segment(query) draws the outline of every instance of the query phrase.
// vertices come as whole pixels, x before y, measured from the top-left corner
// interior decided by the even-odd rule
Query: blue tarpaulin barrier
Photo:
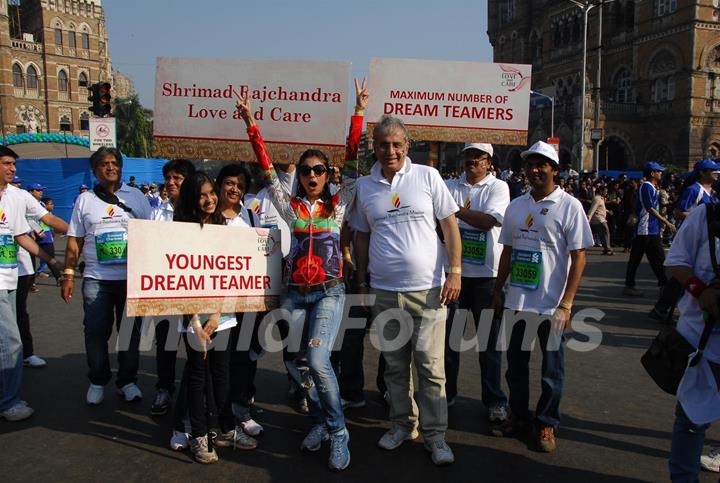
[[[55,205],[54,214],[69,222],[71,216],[73,203],[79,192],[79,186],[86,183],[91,189],[95,180],[91,172],[87,158],[31,159],[21,159],[17,161],[17,174],[23,181],[23,188],[32,183],[40,183],[46,187],[43,196],[52,198]],[[162,182],[162,166],[168,161],[163,159],[124,158],[122,176],[124,182],[128,182],[131,175],[135,176],[137,185],[146,182]]]

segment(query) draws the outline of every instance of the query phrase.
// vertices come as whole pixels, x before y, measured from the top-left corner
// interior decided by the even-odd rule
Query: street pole
[[[584,164],[585,142],[584,138],[585,130],[585,104],[586,82],[587,49],[588,19],[589,12],[594,5],[587,3],[582,6],[584,11],[583,44],[583,54],[581,76],[581,90],[580,127],[580,135],[579,154],[580,158],[579,163],[580,172],[582,172],[584,168]]]
[[[595,104],[594,115],[594,126],[596,129],[600,128],[601,87],[602,46],[603,12],[603,1],[599,5],[598,34],[597,61],[594,103]],[[599,172],[599,168],[600,160],[599,156],[600,152],[600,139],[594,143],[593,158],[593,169],[595,172]]]

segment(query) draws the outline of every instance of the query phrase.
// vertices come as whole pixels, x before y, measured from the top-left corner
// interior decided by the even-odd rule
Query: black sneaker
[[[667,318],[668,314],[662,312],[657,309],[658,308],[653,307],[653,309],[648,313],[648,317],[652,319],[660,322],[664,322]]]
[[[167,390],[163,389],[159,389],[156,394],[153,403],[151,407],[151,415],[156,416],[160,416],[165,415],[168,411],[170,406],[171,400],[170,394]]]
[[[530,433],[532,429],[531,423],[526,421],[520,421],[516,420],[511,417],[499,424],[491,426],[490,431],[491,435],[497,437],[511,437]]]

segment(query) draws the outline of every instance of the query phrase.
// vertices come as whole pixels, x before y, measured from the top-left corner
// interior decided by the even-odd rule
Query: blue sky
[[[154,98],[155,59],[159,56],[174,56],[249,59],[291,59],[348,60],[352,62],[353,75],[361,77],[367,74],[370,57],[388,57],[492,62],[492,50],[487,38],[487,0],[448,0],[442,1],[414,0],[367,0],[352,2],[345,0],[266,0],[251,2],[240,0],[206,0],[201,2],[186,0],[105,0],[103,4],[109,36],[110,51],[114,66],[132,79],[144,105],[152,109]]]

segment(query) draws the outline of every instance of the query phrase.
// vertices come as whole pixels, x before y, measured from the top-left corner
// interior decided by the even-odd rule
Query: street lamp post
[[[584,140],[585,128],[585,96],[586,90],[587,46],[588,22],[588,17],[589,13],[594,7],[603,5],[614,0],[601,0],[594,2],[590,0],[581,1],[579,0],[568,0],[578,7],[583,11],[584,20],[583,25],[583,55],[581,77],[581,109],[580,118],[581,122],[580,135],[579,155],[580,159],[579,165],[581,172],[584,167],[584,162],[585,144]],[[596,119],[599,114],[599,103],[596,107]],[[597,119],[596,124],[599,124],[599,119]],[[599,28],[602,29],[602,23]],[[598,63],[601,61],[598,58]],[[599,12],[602,14],[602,10]]]
[[[551,101],[551,131],[550,138],[554,137],[554,105],[555,101],[554,97],[546,95],[540,92],[532,90],[530,95],[533,95],[545,98]]]

